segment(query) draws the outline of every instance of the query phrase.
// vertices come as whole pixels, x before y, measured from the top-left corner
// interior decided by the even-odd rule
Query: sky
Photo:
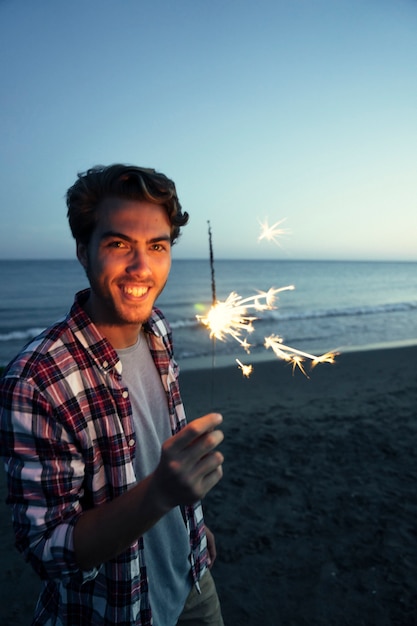
[[[417,0],[47,0],[0,0],[0,167],[0,259],[74,258],[75,248],[66,219],[65,192],[79,173],[96,164],[126,163],[156,168],[175,181],[180,202],[191,218],[173,252],[174,258],[208,258],[207,221],[211,225],[214,255],[217,259],[417,260]],[[278,243],[259,240],[261,222],[274,223],[282,219],[288,232]]]

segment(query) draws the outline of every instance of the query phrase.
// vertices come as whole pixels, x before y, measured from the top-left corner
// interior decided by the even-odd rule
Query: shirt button
[[[129,447],[133,447],[135,445],[135,441],[134,439],[130,439],[128,443]]]
[[[129,394],[127,390],[126,390],[122,392],[122,396],[123,398],[127,398]]]

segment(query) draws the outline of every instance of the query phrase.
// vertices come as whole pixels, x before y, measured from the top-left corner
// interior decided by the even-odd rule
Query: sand
[[[235,366],[181,371],[182,392],[189,418],[217,409],[224,414],[224,479],[205,499],[206,522],[216,534],[218,555],[213,571],[223,608],[226,626],[360,626],[417,625],[417,346],[341,354],[334,365],[319,365],[308,379],[277,360],[257,364],[249,380]],[[1,522],[0,625],[29,625],[39,583],[13,546],[9,510],[3,503],[0,507]],[[2,474],[0,486],[2,503],[5,497],[5,482]]]

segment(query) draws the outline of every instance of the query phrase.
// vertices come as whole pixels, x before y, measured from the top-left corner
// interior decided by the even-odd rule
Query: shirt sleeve
[[[81,571],[75,560],[73,537],[74,527],[82,511],[83,484],[85,465],[73,434],[67,430],[57,416],[51,404],[35,386],[19,378],[8,378],[1,380],[1,427],[2,453],[5,457],[8,480],[8,494],[7,503],[11,505],[17,547],[42,579],[59,579],[63,581],[75,578],[80,582],[94,578],[97,573],[96,569],[85,572]]]

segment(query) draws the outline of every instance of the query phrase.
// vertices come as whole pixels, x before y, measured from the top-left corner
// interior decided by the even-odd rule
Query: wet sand
[[[417,346],[341,354],[334,365],[318,365],[307,379],[280,361],[256,362],[250,379],[245,379],[236,366],[181,371],[181,386],[189,420],[214,409],[224,414],[224,479],[205,499],[206,522],[216,534],[218,555],[213,571],[223,608],[226,626],[363,626],[412,626],[417,622]],[[36,577],[14,548],[9,511],[5,504],[5,473],[0,476],[0,560],[0,625],[29,626],[39,586]]]

